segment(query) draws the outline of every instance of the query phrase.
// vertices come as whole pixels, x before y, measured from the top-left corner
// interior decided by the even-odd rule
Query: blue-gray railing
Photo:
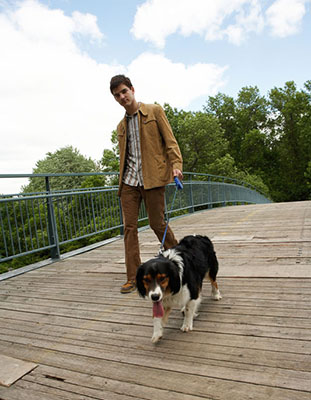
[[[61,247],[68,243],[110,231],[122,234],[123,230],[122,212],[116,186],[96,188],[83,188],[71,190],[53,191],[50,184],[51,178],[98,175],[116,175],[116,173],[81,173],[77,174],[28,174],[10,175],[0,174],[0,178],[33,178],[45,180],[45,191],[38,193],[25,193],[0,196],[0,263],[19,257],[43,251],[48,249],[52,259],[58,259],[61,254]],[[191,213],[201,209],[228,205],[271,202],[263,194],[247,183],[228,178],[204,174],[184,173],[184,189],[179,191],[176,197],[172,211],[182,213]],[[176,185],[172,184],[166,187],[166,209],[171,211],[171,204]],[[142,202],[138,221],[147,221],[147,216],[145,208]]]

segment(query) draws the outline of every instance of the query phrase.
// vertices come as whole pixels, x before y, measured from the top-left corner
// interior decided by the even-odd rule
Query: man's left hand
[[[183,179],[183,175],[181,171],[178,169],[174,169],[173,172],[174,178],[175,176],[181,181]]]

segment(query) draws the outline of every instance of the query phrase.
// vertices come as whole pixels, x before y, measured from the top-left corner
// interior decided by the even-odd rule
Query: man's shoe
[[[136,290],[136,285],[135,280],[129,280],[122,286],[120,292],[123,294],[130,293]]]

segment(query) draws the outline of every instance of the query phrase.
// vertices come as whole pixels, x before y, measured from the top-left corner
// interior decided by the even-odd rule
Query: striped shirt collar
[[[127,122],[127,140],[126,159],[124,173],[123,178],[123,182],[131,186],[143,186],[142,164],[140,143],[139,128],[139,117],[138,110],[135,114],[126,116]]]
[[[141,106],[141,104],[142,103],[138,102],[138,107],[137,111],[133,114],[131,114],[131,115],[126,112],[125,115],[126,118],[130,118],[138,114],[139,111],[142,111],[140,110]]]

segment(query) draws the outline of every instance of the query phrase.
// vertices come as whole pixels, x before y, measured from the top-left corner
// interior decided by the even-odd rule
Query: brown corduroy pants
[[[140,206],[142,200],[144,201],[149,220],[150,226],[153,230],[161,243],[162,241],[166,226],[164,217],[165,213],[165,187],[162,187],[146,190],[141,186],[134,187],[122,183],[121,194],[120,196],[123,216],[124,230],[125,261],[128,281],[129,280],[135,279],[137,269],[141,263],[138,236],[138,219]],[[168,227],[164,245],[165,249],[171,248],[178,243],[170,227]]]

